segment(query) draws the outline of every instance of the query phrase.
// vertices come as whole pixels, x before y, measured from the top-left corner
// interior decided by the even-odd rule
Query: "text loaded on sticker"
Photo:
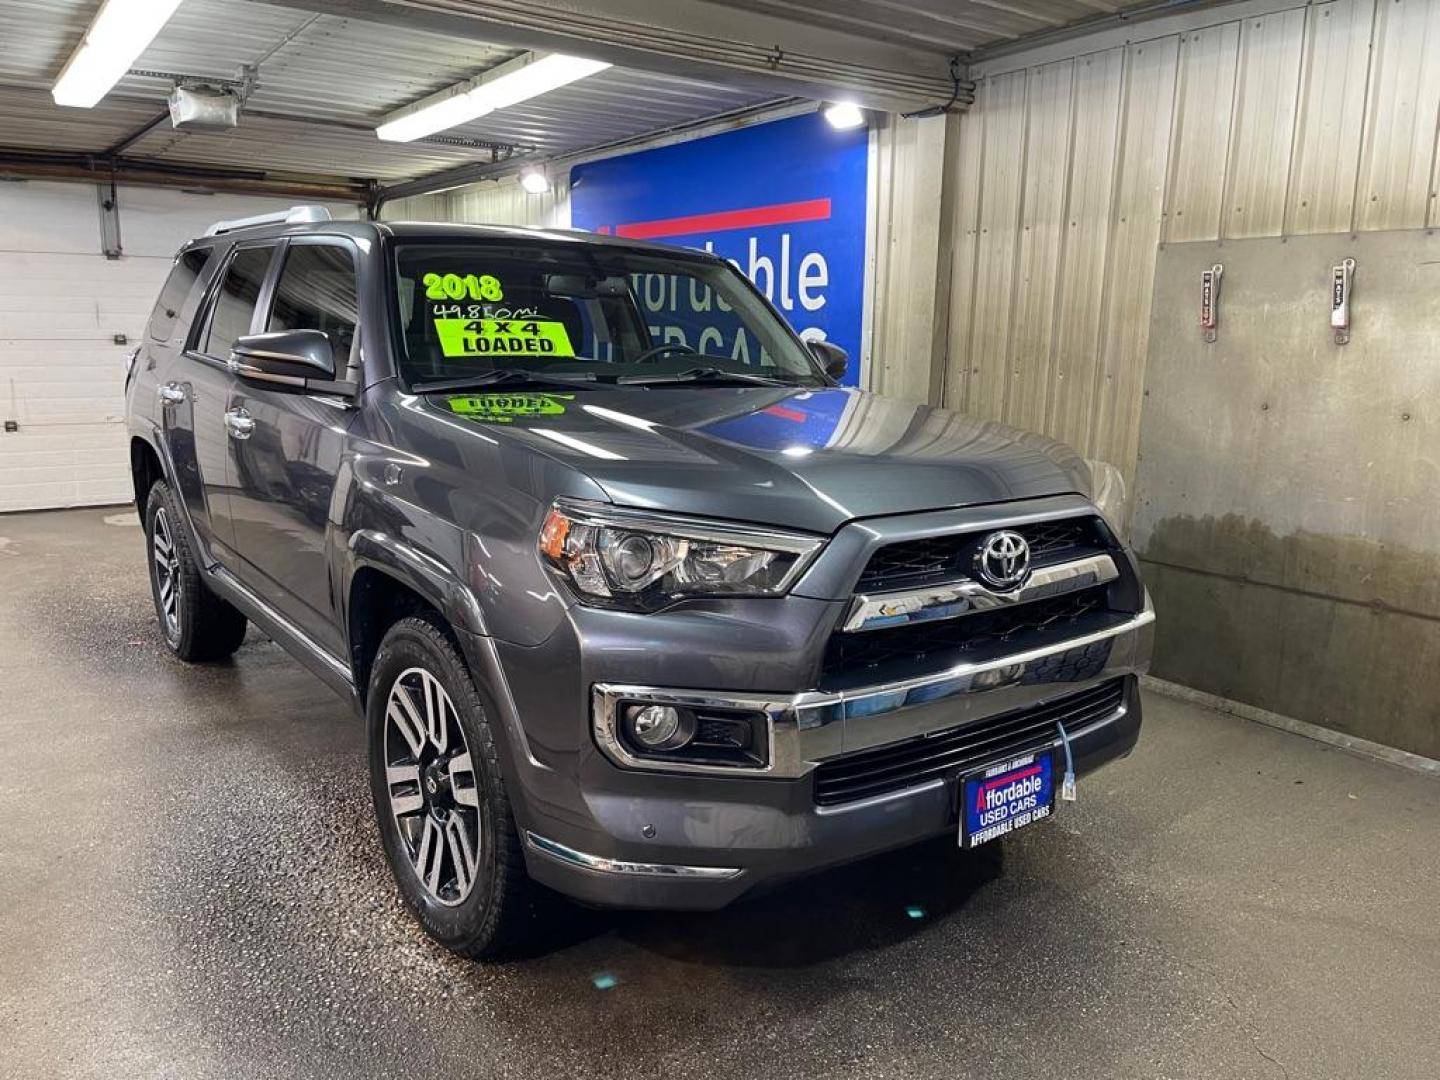
[[[553,416],[565,413],[569,401],[573,400],[573,395],[512,393],[498,394],[452,396],[447,400],[451,412],[470,418],[499,423],[508,423],[518,417]]]
[[[443,355],[448,358],[515,356],[574,357],[574,351],[565,327],[561,322],[536,319],[456,318],[435,318],[434,323]]]

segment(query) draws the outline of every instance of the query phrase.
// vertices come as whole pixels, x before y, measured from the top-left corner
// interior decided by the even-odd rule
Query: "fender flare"
[[[467,584],[461,580],[441,561],[393,537],[371,529],[361,529],[352,534],[349,545],[350,553],[345,579],[345,616],[348,626],[351,585],[358,570],[368,567],[386,574],[414,591],[439,611],[456,629],[479,635],[487,634],[479,602]]]

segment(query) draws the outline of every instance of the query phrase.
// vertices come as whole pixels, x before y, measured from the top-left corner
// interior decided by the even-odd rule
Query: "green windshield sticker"
[[[437,317],[434,322],[442,353],[446,358],[460,358],[527,355],[570,358],[575,354],[564,323],[534,318],[485,318],[473,319]]]
[[[495,276],[470,274],[462,275],[451,273],[443,274],[425,273],[422,279],[427,299],[459,301],[464,299],[494,301],[504,300],[502,283]]]
[[[574,394],[497,393],[495,394],[455,396],[448,398],[448,405],[452,412],[472,419],[507,424],[517,417],[549,416],[565,414],[568,401],[573,400]]]

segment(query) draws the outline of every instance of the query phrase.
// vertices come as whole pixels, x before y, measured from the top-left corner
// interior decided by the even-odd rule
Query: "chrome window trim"
[[[639,685],[597,683],[592,686],[592,731],[598,747],[613,763],[623,768],[668,773],[792,779],[805,775],[814,765],[805,745],[810,736],[846,718],[865,721],[868,726],[895,712],[1013,685],[1029,664],[1103,642],[1122,640],[1132,651],[1118,655],[1097,679],[1142,670],[1148,662],[1148,642],[1140,635],[1156,618],[1147,593],[1144,609],[1115,625],[1063,641],[985,661],[961,663],[950,668],[914,678],[843,691],[807,691],[791,694],[751,694],[672,689]],[[764,712],[769,724],[769,759],[764,767],[701,765],[636,758],[626,750],[618,735],[618,706],[621,701],[733,709]],[[845,752],[881,745],[895,737],[881,725],[873,727],[876,737],[845,746]],[[953,716],[939,718],[933,730],[955,725]]]
[[[976,612],[1048,598],[1116,580],[1120,573],[1110,554],[1099,554],[1032,570],[1026,582],[1015,590],[997,591],[970,577],[924,587],[873,594],[856,594],[839,629],[849,633],[965,616]]]
[[[743,874],[742,868],[697,866],[676,864],[642,863],[599,856],[579,851],[539,835],[532,831],[526,831],[526,843],[528,848],[570,866],[607,874],[717,881],[731,880]]]
[[[302,387],[306,386],[306,378],[299,376],[287,375],[265,371],[253,365],[245,363],[232,357],[227,363],[228,370],[235,376],[257,381],[289,386]],[[248,354],[258,358],[285,360],[290,358],[280,354],[266,353],[253,350]]]

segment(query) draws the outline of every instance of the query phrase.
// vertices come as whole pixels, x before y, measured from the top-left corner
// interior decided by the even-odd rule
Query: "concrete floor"
[[[939,842],[842,870],[715,915],[615,915],[572,911],[546,954],[494,967],[457,961],[431,944],[403,913],[380,853],[365,780],[361,726],[323,686],[254,633],[233,663],[191,669],[167,656],[156,633],[134,515],[83,511],[0,517],[0,1076],[22,1077],[501,1076],[881,1077],[1423,1078],[1439,1076],[1440,782],[1274,730],[1152,695],[1138,752],[1088,781],[1053,823],[1010,838],[995,855],[966,859]]]

